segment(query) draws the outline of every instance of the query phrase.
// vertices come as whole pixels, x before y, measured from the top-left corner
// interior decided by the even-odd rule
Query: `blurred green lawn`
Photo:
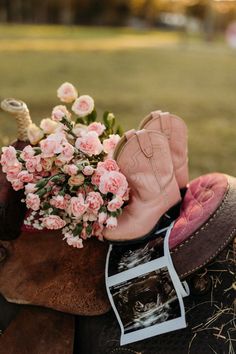
[[[79,90],[81,94],[89,94],[94,97],[99,114],[106,109],[113,111],[125,129],[136,127],[141,119],[152,110],[159,109],[170,111],[184,118],[189,128],[189,152],[191,177],[214,171],[219,171],[234,175],[236,168],[236,54],[221,43],[209,44],[185,39],[174,33],[167,34],[154,31],[133,31],[135,30],[69,28],[61,27],[0,26],[0,99],[7,97],[20,98],[28,104],[33,119],[37,121],[50,115],[52,107],[57,104],[56,89],[64,81],[72,82]],[[16,134],[14,122],[4,112],[0,112],[1,129],[0,134],[0,145],[7,144]],[[53,49],[49,47],[54,43]],[[9,50],[5,44],[9,44]]]

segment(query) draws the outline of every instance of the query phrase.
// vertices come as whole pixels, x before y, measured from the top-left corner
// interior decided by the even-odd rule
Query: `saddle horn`
[[[17,133],[17,139],[20,141],[27,141],[28,139],[27,133],[27,129],[32,122],[27,105],[23,101],[12,98],[6,98],[8,99],[4,99],[1,103],[1,108],[5,111],[9,113],[16,119],[17,123],[18,132]]]

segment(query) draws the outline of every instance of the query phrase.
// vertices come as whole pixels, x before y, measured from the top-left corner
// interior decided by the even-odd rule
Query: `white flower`
[[[72,107],[72,111],[77,115],[80,117],[84,117],[90,114],[94,109],[94,101],[92,97],[88,95],[83,95],[78,98],[77,98]]]

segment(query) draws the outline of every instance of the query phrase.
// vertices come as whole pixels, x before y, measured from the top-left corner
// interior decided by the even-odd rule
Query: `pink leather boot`
[[[166,211],[179,202],[181,198],[178,185],[175,178],[169,145],[167,137],[163,134],[156,131],[143,129],[139,131],[132,130],[126,133],[116,150],[115,156],[121,171],[127,178],[131,191],[129,204],[123,209],[123,213],[118,218],[118,227],[114,230],[105,230],[104,236],[107,240],[115,242],[126,241],[133,241],[148,237]]]
[[[187,128],[183,120],[180,118],[168,112],[162,112],[158,110],[158,111],[151,112],[148,116],[146,116],[140,124],[139,129],[143,129],[154,130],[164,133],[168,138],[169,143],[173,162],[175,175],[180,189],[185,188],[189,180],[188,165]]]

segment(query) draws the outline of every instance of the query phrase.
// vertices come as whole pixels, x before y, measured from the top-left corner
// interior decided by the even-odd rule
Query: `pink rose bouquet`
[[[122,211],[124,204],[128,199],[129,188],[125,176],[121,173],[117,164],[112,158],[113,152],[120,138],[120,128],[115,129],[115,116],[111,113],[105,112],[103,116],[103,122],[96,122],[96,113],[94,99],[87,95],[79,95],[75,87],[69,83],[63,83],[57,91],[57,95],[64,104],[53,108],[51,118],[42,119],[39,127],[32,123],[28,130],[28,137],[30,144],[21,151],[17,150],[12,146],[3,147],[0,162],[7,179],[16,191],[24,189],[25,197],[24,201],[29,211],[24,222],[26,228],[42,230],[46,229],[53,230],[61,229],[65,239],[68,245],[79,248],[83,247],[83,240],[93,236],[102,240],[103,228],[111,229],[117,227],[117,217]],[[71,103],[73,107],[68,107],[63,105]]]

